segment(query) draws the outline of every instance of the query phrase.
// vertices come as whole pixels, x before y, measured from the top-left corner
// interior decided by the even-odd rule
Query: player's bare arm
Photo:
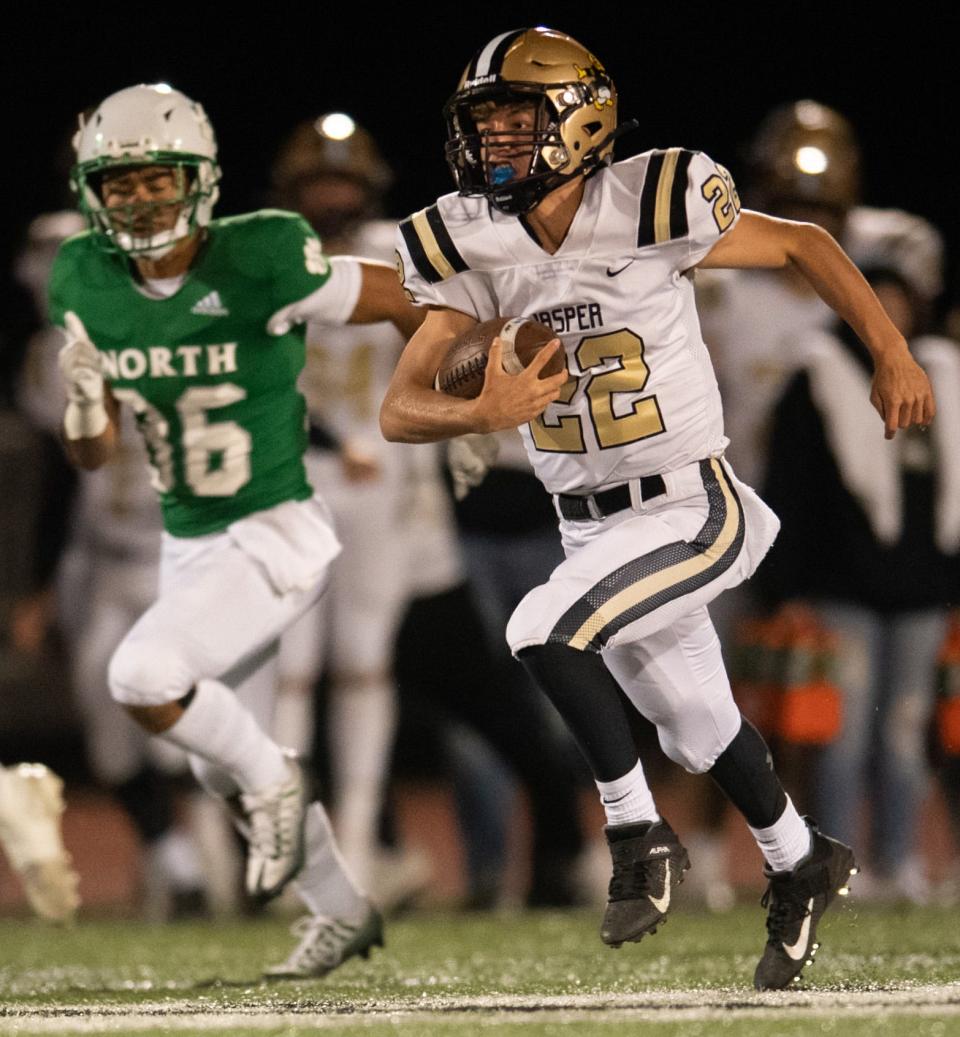
[[[431,442],[469,433],[488,433],[519,426],[535,418],[557,397],[567,377],[566,372],[542,379],[538,375],[560,346],[559,339],[549,343],[520,375],[507,374],[502,367],[502,343],[497,338],[491,347],[482,392],[473,400],[462,400],[437,391],[433,387],[436,374],[451,343],[477,323],[474,318],[451,309],[439,308],[429,310],[423,325],[410,341],[401,356],[382,405],[380,419],[382,433],[387,440],[406,442]]]
[[[735,227],[720,239],[699,266],[705,268],[782,268],[792,265],[804,276],[822,299],[851,326],[870,351],[875,366],[870,400],[884,421],[886,438],[892,438],[898,428],[930,424],[936,409],[930,384],[925,374],[912,358],[905,340],[889,318],[870,286],[830,234],[814,224],[792,222],[745,210]]]
[[[360,295],[349,321],[352,325],[388,321],[392,323],[408,341],[424,321],[425,308],[413,306],[406,297],[399,281],[395,267],[389,264],[364,259],[360,264],[362,276]]]

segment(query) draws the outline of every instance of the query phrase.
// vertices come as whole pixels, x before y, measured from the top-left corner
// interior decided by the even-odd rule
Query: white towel
[[[275,591],[281,595],[297,590],[308,590],[323,579],[331,563],[340,553],[341,545],[334,531],[332,518],[326,504],[318,497],[303,501],[289,501],[246,517],[231,524],[226,530],[234,542],[264,569]]]
[[[895,544],[902,534],[903,509],[900,448],[898,440],[885,440],[880,418],[869,401],[871,377],[837,338],[822,331],[810,335],[806,360],[813,398],[822,418],[828,440],[845,486],[863,507],[877,540],[885,544]],[[955,554],[960,548],[960,347],[951,340],[926,335],[914,341],[911,349],[931,379],[937,404],[937,415],[929,432],[935,439],[936,482],[935,535],[937,548],[944,554]]]

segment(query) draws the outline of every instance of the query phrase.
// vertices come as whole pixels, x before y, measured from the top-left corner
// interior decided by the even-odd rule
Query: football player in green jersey
[[[308,320],[342,323],[391,320],[408,336],[419,323],[418,312],[405,300],[392,267],[347,258],[329,261],[309,225],[291,213],[263,211],[226,219],[211,219],[220,177],[212,128],[201,106],[165,84],[133,86],[108,97],[78,129],[73,183],[91,227],[63,244],[51,277],[51,316],[68,337],[59,359],[68,394],[63,431],[68,453],[79,466],[95,469],[109,458],[118,438],[118,407],[130,406],[144,437],[165,526],[159,598],[133,627],[111,660],[110,693],[150,732],[185,750],[203,787],[229,800],[249,841],[246,882],[249,894],[266,900],[292,881],[311,912],[298,947],[271,975],[318,976],[382,940],[380,918],[344,870],[321,805],[310,803],[300,766],[269,738],[277,638],[320,594],[340,547],[323,501],[312,495],[301,461],[306,442],[303,400],[295,386],[305,358],[302,324]]]

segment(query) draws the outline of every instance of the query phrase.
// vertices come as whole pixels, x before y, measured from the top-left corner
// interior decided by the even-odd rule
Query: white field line
[[[236,1028],[263,1029],[286,1027],[299,1031],[335,1029],[351,1022],[366,1023],[380,1020],[394,1024],[439,1022],[462,1023],[467,1027],[492,1019],[513,1024],[576,1021],[615,1024],[621,1022],[720,1021],[741,1018],[767,1020],[881,1017],[885,1015],[960,1015],[960,983],[861,991],[795,991],[759,994],[732,990],[690,990],[621,995],[438,997],[421,999],[414,1007],[407,1001],[366,1001],[350,1007],[326,1007],[315,1001],[277,1005],[202,1008],[195,1000],[146,1003],[134,1006],[101,1006],[78,1005],[41,1008],[9,1006],[0,1013],[0,1031],[20,1034],[130,1032],[161,1028],[169,1032],[226,1032]]]

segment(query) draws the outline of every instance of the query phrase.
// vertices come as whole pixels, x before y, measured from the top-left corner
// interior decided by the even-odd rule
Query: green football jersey
[[[50,284],[51,320],[62,327],[66,311],[76,312],[102,356],[105,376],[116,399],[133,410],[145,440],[167,530],[176,536],[189,537],[218,531],[241,517],[291,499],[305,499],[311,495],[302,460],[306,443],[305,404],[295,384],[306,359],[303,327],[276,338],[267,333],[266,324],[273,312],[318,290],[330,276],[330,266],[313,231],[298,215],[265,209],[256,213],[210,221],[205,241],[177,293],[166,299],[149,298],[134,280],[127,258],[99,248],[92,231],[67,239],[56,257]]]

